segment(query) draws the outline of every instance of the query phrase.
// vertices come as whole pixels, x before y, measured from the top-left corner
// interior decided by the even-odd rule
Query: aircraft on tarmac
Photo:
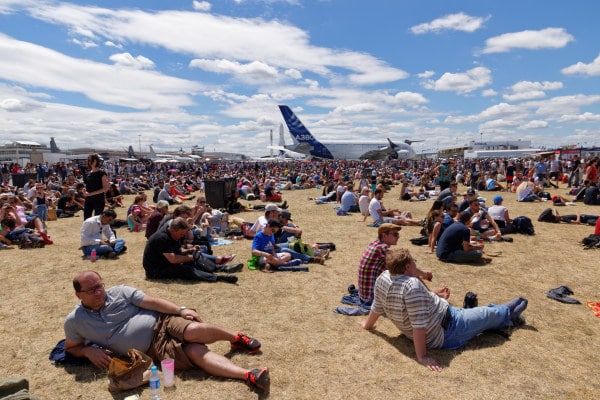
[[[279,129],[279,142],[277,146],[273,145],[272,130],[271,133],[271,145],[266,147],[272,150],[279,150],[277,155],[266,156],[255,159],[261,161],[291,161],[299,159],[306,159],[306,154],[301,153],[292,151],[285,146],[284,129],[283,124],[280,124]]]
[[[182,162],[193,162],[197,161],[194,157],[180,155],[174,154],[156,154],[151,144],[149,147],[150,151],[148,157],[151,161],[159,163],[161,162],[165,163]],[[183,150],[181,148],[180,153],[183,153]]]
[[[319,142],[308,130],[289,107],[285,105],[278,105],[293,140],[293,145],[284,146],[286,149],[317,158],[328,159],[339,159],[384,160],[416,158],[416,154],[410,145],[413,141],[398,144],[393,142],[388,138],[388,143],[374,142],[366,142],[362,141],[358,142],[343,141],[331,142]]]

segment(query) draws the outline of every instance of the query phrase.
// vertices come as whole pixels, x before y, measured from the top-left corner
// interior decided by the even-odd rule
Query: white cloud
[[[549,48],[561,48],[566,46],[569,42],[574,41],[574,37],[562,28],[548,28],[540,30],[527,30],[519,32],[508,33],[487,39],[483,53],[498,53],[507,52],[516,49],[526,49],[533,50]]]
[[[532,120],[520,126],[524,129],[529,129],[527,130],[536,129],[541,129],[546,128],[550,125],[547,121],[541,120]]]
[[[436,81],[431,80],[424,83],[424,87],[438,91],[452,91],[461,94],[468,93],[486,86],[492,82],[491,72],[488,68],[482,67],[476,67],[464,73],[445,73]]]
[[[423,34],[431,32],[438,33],[442,31],[450,30],[467,32],[471,33],[481,28],[484,22],[490,18],[473,17],[462,12],[455,14],[450,14],[427,23],[423,23],[410,28],[413,34]]]
[[[205,13],[174,11],[146,12],[133,9],[114,10],[63,3],[56,7],[51,4],[42,4],[32,11],[36,17],[48,22],[65,25],[74,33],[91,38],[100,37],[115,41],[123,41],[164,48],[176,53],[188,54],[201,59],[224,59],[245,63],[259,60],[267,65],[283,70],[293,68],[303,73],[307,71],[326,77],[332,76],[332,67],[349,71],[348,79],[351,83],[360,85],[392,82],[409,76],[404,70],[391,67],[384,62],[366,53],[311,46],[308,33],[294,26],[277,21],[266,21],[262,19],[236,18]],[[220,40],[201,40],[208,37]]]
[[[100,103],[140,109],[157,108],[176,108],[193,104],[190,94],[201,89],[202,85],[196,82],[170,77],[151,71],[129,69],[66,56],[56,51],[32,44],[16,40],[0,34],[0,65],[0,76],[7,80],[46,89],[78,93]],[[33,64],[30,60],[37,60]]]
[[[482,96],[487,97],[491,97],[497,95],[497,92],[493,89],[487,89],[482,91]]]
[[[532,107],[536,108],[536,113],[539,115],[547,115],[551,117],[559,115],[571,114],[575,115],[580,113],[580,108],[582,107],[600,103],[600,95],[570,95],[568,96],[559,96],[543,101],[534,101],[529,104]]]
[[[413,92],[399,92],[394,95],[394,99],[398,105],[406,105],[414,107],[424,104],[428,103],[428,101],[422,94]]]
[[[85,49],[97,47],[98,45],[94,42],[86,40],[84,41],[74,38],[70,41],[72,41],[72,43],[76,44],[81,47]]]
[[[435,72],[433,71],[428,70],[418,74],[417,75],[419,78],[426,79],[430,78],[435,75]]]
[[[553,90],[558,90],[563,88],[563,82],[551,82],[547,81],[541,82],[521,81],[511,86],[512,93],[510,94],[503,95],[503,98],[508,101],[515,101],[530,100],[538,98],[542,98],[546,96],[546,91]]]
[[[154,62],[145,57],[141,56],[134,57],[129,53],[121,53],[119,54],[114,54],[109,57],[109,59],[119,66],[142,70],[143,69],[149,70],[150,69],[154,69]]]
[[[212,7],[211,3],[204,1],[198,1],[194,0],[193,3],[193,9],[197,11],[210,11],[211,7]]]
[[[120,49],[124,48],[122,44],[117,44],[111,41],[105,41],[104,44],[107,47],[112,47]]]
[[[568,67],[562,69],[561,72],[566,75],[573,75],[596,76],[600,76],[600,55],[594,59],[591,63],[587,64],[581,62],[577,62],[577,63]]]
[[[595,114],[588,112],[582,114],[574,115],[570,114],[561,116],[558,120],[558,122],[565,122],[584,123],[593,122],[595,123],[600,122],[600,114]]]
[[[218,60],[198,59],[190,61],[190,67],[198,68],[215,73],[227,74],[231,74],[242,80],[255,82],[270,81],[274,79],[278,79],[278,73],[277,69],[262,62],[254,61],[250,63],[242,64],[238,62],[222,59]]]
[[[302,77],[302,76],[301,72],[295,69],[291,68],[284,71],[284,74],[289,77],[293,79],[301,79]]]

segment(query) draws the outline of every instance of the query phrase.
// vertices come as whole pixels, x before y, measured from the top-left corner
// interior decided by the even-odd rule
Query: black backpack
[[[584,238],[583,238],[581,242],[585,249],[600,248],[600,235],[598,235],[590,234],[590,235]]]
[[[515,232],[523,234],[531,235],[535,235],[534,227],[530,218],[526,216],[520,216],[513,219],[512,224]]]

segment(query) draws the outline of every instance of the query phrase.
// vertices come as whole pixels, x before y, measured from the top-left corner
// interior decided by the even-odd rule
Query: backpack
[[[590,234],[590,235],[582,239],[581,242],[585,249],[600,248],[600,235],[598,235]]]
[[[512,224],[515,232],[523,234],[531,235],[535,235],[534,227],[530,218],[526,216],[520,216],[513,219]]]
[[[304,243],[301,238],[294,238],[290,243],[289,245],[291,249],[297,252],[304,254],[306,254],[312,257],[315,255],[314,248],[308,244]]]

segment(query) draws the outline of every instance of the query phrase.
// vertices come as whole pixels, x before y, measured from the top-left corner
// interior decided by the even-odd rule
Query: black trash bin
[[[207,202],[211,207],[216,209],[225,208],[227,199],[231,194],[233,189],[237,189],[237,181],[234,177],[229,179],[209,180],[204,181],[205,187],[205,195]]]
[[[36,174],[32,174],[26,173],[28,174],[12,174],[12,185],[21,188],[23,188],[25,184],[29,179],[33,179],[34,181],[38,178]]]

